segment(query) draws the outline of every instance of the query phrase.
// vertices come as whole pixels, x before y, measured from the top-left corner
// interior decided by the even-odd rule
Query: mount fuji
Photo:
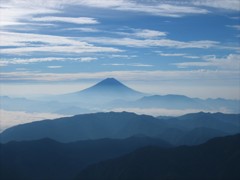
[[[80,102],[86,104],[102,104],[118,100],[136,100],[146,95],[148,95],[141,92],[140,92],[128,87],[120,82],[114,78],[106,78],[98,83],[86,89],[77,92],[61,95],[59,99],[58,97],[59,102],[60,100],[66,102]]]

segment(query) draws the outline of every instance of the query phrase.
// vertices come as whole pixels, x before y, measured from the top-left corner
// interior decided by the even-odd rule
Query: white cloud
[[[124,80],[140,80],[145,81],[162,80],[167,81],[165,80],[172,81],[194,81],[199,80],[199,82],[208,80],[213,81],[220,80],[224,83],[226,79],[239,80],[239,70],[232,71],[234,70],[229,71],[223,70],[205,70],[199,69],[201,70],[171,71],[114,71],[99,72],[83,73],[50,73],[28,72],[0,72],[0,79],[2,82],[11,81],[17,81],[21,82],[26,81],[44,81],[48,82],[69,81],[85,80],[94,79],[103,79],[109,77],[113,77],[118,78]]]
[[[220,58],[218,58],[214,55],[212,55],[204,56],[203,59],[205,61],[197,62],[189,62],[175,63],[174,65],[178,66],[179,68],[196,67],[214,67],[222,69],[233,70],[240,70],[240,54],[229,54],[228,56]]]
[[[240,17],[236,16],[232,17],[230,17],[230,19],[237,20],[239,20],[240,18]]]
[[[197,56],[194,56],[183,53],[164,53],[161,51],[154,51],[161,56],[168,57],[182,57],[192,59],[197,59],[201,57]]]
[[[21,46],[19,47],[26,46],[32,46],[51,45],[62,45],[62,46],[66,45],[70,45],[83,46],[83,47],[87,46],[91,46],[91,45],[85,42],[75,40],[73,37],[69,37],[50,35],[41,34],[21,33],[7,32],[1,31],[0,33],[1,39],[0,46]]]
[[[133,47],[157,47],[186,48],[205,48],[216,47],[219,43],[219,42],[207,40],[183,42],[164,38],[168,33],[165,32],[147,29],[133,29],[134,33],[125,33],[135,37],[136,38],[118,38],[96,37],[68,37],[36,34],[1,32],[1,39],[0,46],[9,47],[1,49],[1,53],[6,54],[24,55],[32,53],[46,52],[53,53],[85,53],[108,52],[121,52],[121,50],[113,47],[99,47],[89,43],[97,43],[105,45],[109,45]],[[100,2],[96,0],[60,0],[62,1],[52,0],[46,2],[42,0],[25,0],[23,1],[13,0],[5,1],[1,4],[1,11],[4,15],[3,21],[1,18],[0,24],[3,26],[14,25],[25,25],[36,21],[39,25],[54,21],[63,22],[67,22],[79,24],[95,24],[99,22],[94,18],[88,17],[64,17],[64,12],[66,7],[75,6],[85,6],[126,11],[131,11],[147,13],[164,16],[179,17],[188,14],[193,14],[197,13],[204,14],[209,12],[202,8],[188,6],[195,3],[178,3],[175,1],[157,1],[150,3],[146,2],[122,0],[104,0]],[[77,30],[85,32],[97,32],[98,30],[94,28],[81,27],[77,28],[71,28]],[[79,39],[84,40],[88,42],[80,41]],[[209,5],[209,2],[204,3]],[[16,27],[21,29],[21,26]]]
[[[141,38],[155,38],[163,36],[166,36],[167,34],[166,32],[156,31],[157,30],[142,29],[136,29],[134,34],[132,35],[134,35]]]
[[[136,55],[132,55],[120,54],[111,54],[113,55],[109,55],[108,57],[113,58],[124,58],[129,59],[138,57]]]
[[[58,53],[66,53],[71,54],[76,53],[74,54],[83,53],[87,53],[106,52],[121,52],[121,50],[114,48],[106,47],[88,46],[90,47],[72,46],[46,46],[42,47],[32,47],[14,48],[7,48],[2,50],[1,52],[4,54],[8,54],[25,55],[31,53],[41,52]]]
[[[90,62],[96,60],[97,60],[97,58],[91,57],[85,57],[73,58],[69,58],[53,57],[49,57],[45,58],[37,58],[21,59],[14,58],[12,59],[0,59],[0,66],[6,66],[12,64],[24,64],[39,63],[43,62],[60,61],[73,61],[86,62]]]
[[[62,30],[72,31],[76,31],[89,32],[97,32],[101,31],[95,28],[83,27],[79,27],[81,28],[66,28]]]
[[[86,42],[81,41],[73,37],[56,36],[50,35],[37,34],[23,33],[4,32],[0,32],[1,41],[0,42],[0,46],[6,47],[10,46],[12,48],[5,48],[1,49],[1,53],[4,54],[26,54],[34,52],[47,52],[54,53],[58,52],[65,53],[81,53],[92,52],[90,53],[99,52],[122,52],[119,49],[110,47],[103,47],[95,46]]]
[[[61,117],[62,115],[46,113],[28,113],[20,111],[8,111],[0,109],[0,117],[1,121],[0,132],[8,128],[16,125],[21,124],[27,123],[40,120],[49,119],[53,119]]]
[[[157,3],[152,4],[142,3],[138,1],[122,0],[104,0],[100,1],[96,0],[80,0],[72,2],[74,3],[85,6],[94,7],[100,8],[117,10],[124,11],[128,11],[145,13],[152,14],[160,16],[179,17],[189,14],[205,14],[209,12],[205,9],[197,7],[192,7],[188,5],[184,5],[182,6],[176,5],[173,3],[171,4],[166,1],[161,1]]]
[[[170,15],[174,14],[183,13],[196,13],[204,13],[208,12],[206,10],[202,8],[202,6],[231,10],[239,10],[240,6],[240,4],[238,0],[227,0],[229,1],[223,0],[186,0],[182,1],[172,0],[147,0],[143,1],[135,0],[103,0],[100,2],[97,0],[78,0],[76,3],[87,6],[91,7],[108,8],[120,10],[131,11],[136,11],[150,13],[158,15],[166,14],[170,14]]]
[[[96,0],[75,0],[75,3],[91,7],[106,8],[129,11],[136,11],[150,13],[160,15],[164,13],[166,14],[170,14],[185,13],[199,13],[206,13],[206,10],[201,7],[203,6],[217,8],[231,10],[239,10],[239,6],[240,4],[238,0],[227,0],[229,1],[223,0],[186,0],[182,1],[170,0],[147,0],[143,1],[133,0],[104,0],[100,1]],[[74,2],[74,0],[70,0],[67,2]],[[196,7],[191,7],[193,6],[198,6]]]
[[[181,49],[188,48],[205,48],[216,47],[219,43],[220,42],[207,40],[194,41],[190,41],[186,42],[173,40],[169,39],[143,39],[123,38],[116,38],[100,37],[94,38],[96,37],[84,37],[80,39],[88,42],[95,43],[110,45],[122,46],[133,47],[143,48],[150,47],[169,47]]]
[[[58,69],[64,67],[62,66],[46,66],[50,69]]]
[[[194,7],[187,5],[183,5],[179,6],[174,3],[171,4],[164,2],[155,3],[154,5],[141,3],[136,1],[122,0],[100,0],[102,1],[94,0],[48,0],[47,2],[44,0],[26,0],[22,1],[16,0],[10,0],[6,1],[1,1],[1,13],[5,15],[0,17],[0,22],[1,26],[24,25],[33,20],[47,21],[49,22],[56,21],[78,23],[97,23],[97,21],[93,19],[86,19],[86,21],[82,21],[83,19],[64,17],[61,18],[53,16],[44,17],[40,18],[35,17],[40,15],[55,14],[62,14],[66,7],[76,6],[85,6],[97,8],[109,9],[125,11],[129,11],[145,13],[157,15],[161,16],[180,17],[189,14],[205,14],[209,12],[207,10],[199,7]],[[78,8],[84,8],[80,7]]]
[[[179,57],[185,56],[185,54],[175,53],[170,53],[172,54],[168,53],[162,53],[158,54],[161,56],[172,57],[176,57],[181,56]]]
[[[237,30],[240,30],[240,25],[227,25],[227,27],[233,28]]]
[[[25,0],[25,1],[10,0],[8,1],[1,1],[0,8],[1,6],[1,10],[0,23],[1,27],[15,25],[24,25],[26,24],[25,20],[28,20],[32,18],[32,16],[37,15],[45,14],[60,13],[61,12],[57,9],[53,7],[47,6],[48,3],[45,3],[45,5],[40,5],[33,1],[29,1]]]
[[[1,13],[5,15],[0,17],[0,22],[1,26],[19,25],[23,25],[35,18],[36,15],[56,14],[56,13],[60,14],[63,13],[66,7],[75,6],[85,6],[97,8],[137,12],[146,13],[160,16],[179,17],[190,14],[206,14],[210,12],[202,6],[231,10],[240,10],[240,4],[238,0],[188,0],[182,1],[164,0],[154,1],[120,0],[59,0],[48,0],[47,2],[44,0],[10,0],[6,1],[2,0],[1,3]],[[72,19],[74,23],[82,22],[76,20],[65,17],[62,18],[66,20],[59,19],[59,17],[49,16],[53,19],[60,21],[72,21]],[[42,20],[50,21],[51,20],[43,17]],[[92,23],[96,23],[93,20]]]
[[[75,18],[71,17],[58,17],[48,16],[44,16],[46,17],[33,18],[32,21],[43,22],[63,22],[79,24],[96,24],[100,23],[94,18],[86,17],[79,17]]]
[[[238,0],[191,0],[191,2],[190,3],[197,6],[206,6],[215,8],[231,10],[238,11],[240,10],[240,1]]]
[[[124,31],[109,32],[107,33],[111,33],[119,35],[123,37],[133,37],[143,39],[152,39],[159,38],[167,36],[168,33],[166,32],[161,31],[157,30],[147,29],[139,29],[127,27],[123,27],[125,28],[121,28],[121,30],[126,30]]]
[[[201,57],[199,56],[193,56],[187,55],[183,57],[191,59],[197,59]]]
[[[148,64],[134,63],[127,64],[121,63],[114,63],[110,64],[103,64],[101,65],[110,66],[126,66],[141,67],[152,67],[153,65]]]
[[[98,58],[88,57],[84,57],[80,58],[80,61],[83,62],[90,62],[96,60]]]

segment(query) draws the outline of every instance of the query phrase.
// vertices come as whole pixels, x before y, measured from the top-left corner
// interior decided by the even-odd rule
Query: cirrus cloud
[[[85,57],[71,58],[65,57],[67,58],[55,57],[46,57],[44,58],[36,58],[22,59],[14,58],[4,59],[0,59],[0,67],[3,66],[7,66],[13,64],[17,65],[18,64],[24,64],[39,63],[44,62],[61,61],[69,61],[86,62],[90,62],[98,59],[94,57]]]
[[[64,53],[84,53],[107,52],[122,52],[122,50],[116,48],[108,47],[95,46],[86,42],[82,41],[79,40],[74,37],[69,37],[52,35],[38,34],[23,33],[5,32],[0,32],[1,39],[0,44],[3,48],[1,49],[1,53],[4,54],[27,54],[37,52],[46,52],[55,53],[59,52]]]
[[[41,22],[64,22],[78,24],[96,24],[100,23],[94,18],[86,17],[79,17],[75,18],[71,17],[56,17],[50,16],[47,16],[43,17],[33,18],[32,21]]]
[[[180,68],[197,67],[213,67],[222,69],[233,70],[239,70],[240,68],[240,54],[228,54],[230,55],[221,58],[217,58],[215,55],[211,55],[203,56],[203,60],[205,61],[197,62],[187,62],[175,63],[174,65],[178,66]]]
[[[134,47],[140,48],[153,47],[169,47],[181,49],[188,48],[206,48],[215,47],[220,43],[216,41],[207,40],[193,41],[189,41],[187,42],[174,40],[163,38],[165,39],[143,39],[123,38],[116,38],[100,37],[94,38],[96,37],[83,37],[79,39],[81,39],[87,42],[94,43],[102,44],[119,46]]]
[[[70,81],[74,81],[90,79],[103,79],[109,77],[113,77],[125,80],[135,80],[150,81],[157,80],[180,81],[197,80],[202,81],[209,80],[213,81],[218,80],[225,81],[226,79],[239,80],[239,71],[215,70],[208,70],[200,69],[198,70],[189,70],[181,71],[183,70],[167,71],[162,71],[158,70],[152,71],[143,71],[137,70],[139,71],[108,71],[100,72],[78,73],[44,73],[27,71],[9,72],[0,72],[0,79],[2,82],[15,81],[23,82],[26,81],[43,81],[47,82]]]

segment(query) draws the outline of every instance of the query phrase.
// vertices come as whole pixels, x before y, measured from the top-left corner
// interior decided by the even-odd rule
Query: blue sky
[[[0,16],[0,37],[1,51],[0,66],[1,94],[12,95],[47,94],[64,93],[79,90],[107,77],[115,77],[130,86],[139,90],[156,94],[184,94],[193,97],[213,98],[220,97],[235,99],[240,99],[240,49],[239,45],[240,31],[240,2],[236,0],[187,0],[183,1],[169,0],[85,0],[2,0]]]

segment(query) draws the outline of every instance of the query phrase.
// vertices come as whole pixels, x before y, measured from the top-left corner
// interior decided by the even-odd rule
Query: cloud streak
[[[227,27],[233,28],[237,30],[240,30],[240,25],[227,25]]]
[[[201,67],[199,68],[206,67],[213,67],[223,69],[232,70],[236,70],[236,71],[240,69],[240,55],[238,54],[229,54],[228,56],[220,58],[218,58],[214,55],[212,55],[204,56],[203,59],[205,61],[197,62],[185,62],[177,63],[173,64],[180,68],[197,67]]]
[[[72,2],[73,4],[77,4],[83,6],[93,7],[98,8],[109,9],[121,11],[139,12],[144,13],[151,14],[159,16],[178,17],[181,17],[185,15],[192,14],[207,14],[209,11],[203,8],[190,6],[185,4],[180,6],[170,2],[166,1],[161,1],[158,3],[155,2],[154,4],[150,3],[143,3],[138,1],[122,0],[102,0],[101,2],[97,0],[87,0],[89,1],[84,0],[80,0],[78,1],[69,1],[67,2]]]
[[[173,71],[112,71],[85,73],[48,73],[30,72],[26,71],[16,72],[0,72],[0,79],[2,82],[17,81],[21,82],[30,81],[58,82],[61,81],[73,81],[93,79],[103,79],[109,77],[113,77],[118,78],[124,80],[138,80],[147,81],[162,80],[167,81],[165,80],[172,81],[187,81],[191,80],[197,81],[195,80],[203,81],[208,80],[213,81],[219,80],[224,81],[230,79],[234,81],[238,81],[239,77],[239,70],[233,71],[221,70],[188,70],[184,71],[177,70]]]
[[[70,31],[74,31],[89,32],[97,32],[101,31],[95,28],[85,27],[78,27],[76,28],[64,28],[63,30]]]
[[[65,53],[85,53],[106,52],[122,52],[122,50],[116,48],[95,46],[86,42],[78,40],[77,39],[73,37],[69,37],[49,35],[38,34],[22,33],[4,32],[0,32],[1,39],[0,46],[5,47],[1,49],[1,53],[4,54],[27,54],[37,52],[47,52],[54,53],[58,52]]]
[[[103,64],[101,65],[108,66],[125,66],[140,67],[153,67],[153,65],[149,64],[134,63],[127,64],[121,63],[114,63],[110,64]]]
[[[190,0],[189,3],[196,6],[203,6],[215,8],[220,9],[224,9],[228,10],[239,11],[240,9],[240,2],[237,0],[227,0],[229,1],[223,0]]]
[[[177,53],[161,53],[158,55],[168,57],[180,57],[185,56],[185,54]]]
[[[24,64],[39,63],[44,62],[61,61],[69,61],[86,62],[90,62],[96,60],[97,60],[97,58],[91,57],[85,57],[73,58],[69,58],[65,57],[67,58],[55,57],[49,57],[45,58],[37,58],[21,59],[14,58],[12,59],[0,59],[0,66],[7,66],[13,64],[17,65],[20,64]]]
[[[156,38],[164,36],[168,35],[167,34],[166,32],[156,31],[157,30],[143,29],[135,29],[134,31],[136,32],[130,35],[133,35],[137,37],[149,39],[148,38],[152,39],[150,38]]]
[[[3,31],[0,32],[1,38],[0,46],[2,46],[1,53],[4,54],[9,54],[22,55],[42,52],[55,53],[70,53],[74,54],[85,53],[110,52],[114,53],[119,52],[123,52],[123,50],[111,46],[119,46],[139,48],[164,47],[168,47],[180,49],[189,48],[201,48],[203,49],[216,47],[220,42],[207,40],[193,41],[186,42],[173,40],[165,38],[157,38],[160,36],[164,36],[167,34],[164,32],[146,29],[141,30],[137,30],[134,34],[133,32],[134,36],[142,37],[140,39],[134,38],[120,38],[98,37],[70,37],[51,35],[24,33],[5,32]],[[176,56],[181,54],[166,54],[162,53],[163,56],[168,56],[172,55]],[[100,44],[103,46],[92,45],[94,44]],[[110,46],[112,47],[107,47],[106,45]]]
[[[66,7],[73,6],[79,6],[79,8],[86,6],[92,8],[108,9],[112,10],[123,11],[137,12],[155,15],[157,16],[180,17],[187,15],[198,14],[205,14],[210,13],[210,10],[207,10],[206,7],[231,10],[236,11],[240,10],[240,4],[238,0],[193,0],[179,1],[171,0],[147,1],[125,0],[100,0],[102,1],[94,0],[49,0],[46,4],[46,0],[26,0],[22,1],[16,0],[9,0],[7,1],[1,1],[1,13],[4,14],[4,18],[1,21],[1,26],[23,25],[27,23],[32,20],[47,21],[57,21],[77,23],[81,24],[83,19],[72,18],[66,17],[59,18],[59,16],[49,16],[38,18],[34,17],[38,15],[55,14],[62,14],[65,10]],[[86,19],[85,23],[97,23],[97,21],[93,19]]]
[[[75,6],[79,6],[79,8],[88,7],[95,8],[108,9],[122,11],[138,12],[156,15],[160,16],[179,17],[190,14],[204,14],[208,13],[208,10],[199,7],[195,7],[191,6],[185,4],[180,6],[175,3],[166,3],[166,1],[161,1],[153,5],[139,2],[135,1],[123,0],[104,0],[100,1],[96,0],[50,0],[47,2],[44,0],[26,0],[22,1],[16,0],[10,0],[6,1],[1,1],[1,13],[4,14],[4,18],[1,21],[1,26],[24,25],[32,21],[39,21],[48,22],[57,21],[74,23],[81,24],[94,24],[98,22],[94,19],[89,19],[75,18],[54,16],[38,17],[39,18],[34,17],[39,15],[56,14],[63,14],[66,7]]]
[[[154,51],[157,53],[161,56],[166,57],[182,57],[190,59],[197,59],[201,57],[199,56],[195,56],[189,55],[185,53],[164,53],[161,51]]]
[[[76,18],[70,17],[58,17],[48,16],[44,16],[46,17],[33,18],[32,21],[41,22],[62,22],[78,24],[97,24],[100,22],[95,19],[96,18],[84,17],[80,17]]]
[[[64,67],[62,66],[46,66],[50,69],[58,69]]]
[[[220,43],[216,41],[207,40],[193,41],[189,41],[187,42],[174,40],[168,39],[143,39],[123,38],[116,38],[100,37],[96,38],[92,37],[83,37],[81,39],[87,42],[94,43],[109,45],[122,46],[139,48],[156,47],[168,47],[181,49],[188,48],[201,48],[203,49],[208,48],[215,47]]]

